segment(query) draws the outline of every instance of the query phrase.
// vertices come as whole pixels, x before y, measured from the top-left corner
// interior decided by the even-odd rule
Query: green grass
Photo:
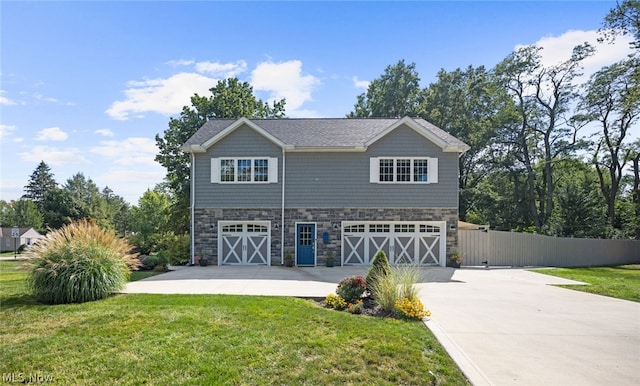
[[[0,262],[0,368],[3,373],[34,373],[53,377],[57,384],[151,384],[234,385],[421,384],[464,385],[468,384],[455,364],[422,323],[370,317],[323,309],[311,301],[292,298],[211,295],[116,295],[103,300],[79,304],[47,306],[35,303],[25,292],[24,273],[16,262]]]
[[[588,283],[588,285],[561,285],[561,287],[632,301],[640,302],[640,264],[629,265],[610,267],[576,268],[560,268],[535,270],[535,272],[551,275]]]
[[[150,271],[132,271],[131,274],[129,281],[131,282],[141,280],[150,277],[158,275],[163,273],[164,272]]]

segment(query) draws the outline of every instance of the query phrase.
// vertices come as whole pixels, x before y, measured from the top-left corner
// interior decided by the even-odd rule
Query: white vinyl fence
[[[459,230],[459,247],[464,257],[464,266],[474,266],[485,265],[485,261],[491,266],[542,266],[565,267],[615,265],[640,263],[640,240],[581,239],[577,238],[561,238],[542,235],[511,232],[472,230]]]

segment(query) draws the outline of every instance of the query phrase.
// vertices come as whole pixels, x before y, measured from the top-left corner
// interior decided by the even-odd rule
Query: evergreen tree
[[[43,212],[44,202],[44,198],[47,193],[57,188],[57,184],[51,171],[49,166],[42,160],[40,163],[31,175],[28,184],[24,187],[25,193],[22,197],[33,201],[41,212]]]

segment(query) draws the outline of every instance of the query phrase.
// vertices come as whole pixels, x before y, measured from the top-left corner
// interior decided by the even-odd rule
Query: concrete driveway
[[[518,269],[472,269],[428,268],[423,270],[424,283],[420,284],[422,301],[433,313],[426,325],[431,330],[474,385],[640,385],[640,304],[555,287],[548,284],[567,284],[575,282]],[[201,293],[321,297],[335,291],[336,284],[343,278],[352,275],[366,275],[367,267],[314,267],[308,268],[211,266],[207,267],[182,267],[172,272],[128,284],[124,293]]]

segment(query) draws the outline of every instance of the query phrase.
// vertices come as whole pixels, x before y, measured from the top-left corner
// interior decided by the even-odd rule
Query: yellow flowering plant
[[[425,309],[421,301],[417,298],[410,298],[406,297],[402,299],[395,302],[395,308],[397,313],[402,317],[410,319],[414,319],[421,320],[431,315],[430,311]]]
[[[325,299],[325,301],[326,305],[336,310],[342,310],[346,308],[347,306],[347,302],[340,296],[332,293],[328,295],[327,295]]]

